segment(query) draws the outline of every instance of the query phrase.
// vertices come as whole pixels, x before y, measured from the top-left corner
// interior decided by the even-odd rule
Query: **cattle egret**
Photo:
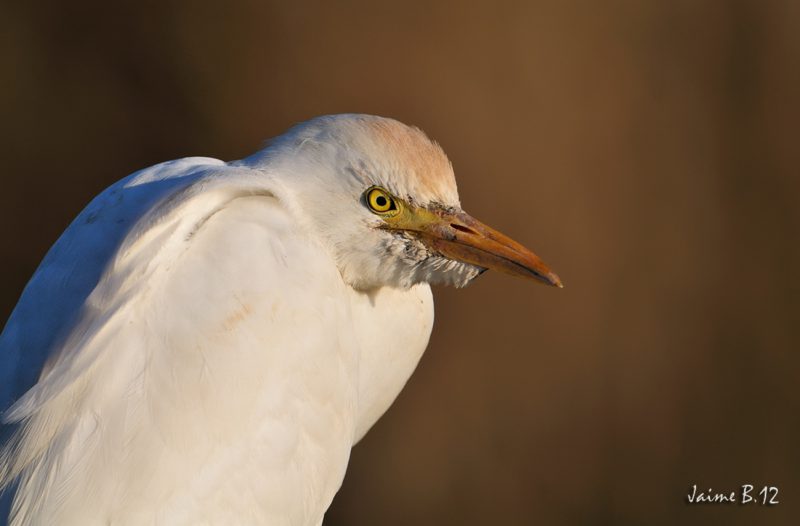
[[[3,499],[9,524],[91,525],[96,524],[224,524],[319,525],[343,479],[351,449],[392,403],[416,366],[428,342],[433,320],[432,284],[465,285],[485,269],[495,269],[560,287],[560,280],[530,250],[467,215],[461,208],[451,165],[441,148],[417,129],[389,119],[364,115],[323,116],[296,126],[252,156],[233,163],[198,157],[166,162],[135,173],[106,189],[82,211],[51,249],[25,289],[0,338],[0,409],[3,413],[0,485],[6,488]]]

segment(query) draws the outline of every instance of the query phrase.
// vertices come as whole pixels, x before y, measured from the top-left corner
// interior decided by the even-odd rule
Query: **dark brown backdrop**
[[[542,1],[518,3],[232,2],[161,1],[99,2],[4,2],[0,8],[0,157],[2,164],[0,199],[0,314],[4,321],[46,249],[95,193],[133,170],[167,159],[196,154],[230,159],[242,157],[291,124],[318,114],[357,111],[391,116],[420,126],[442,143],[455,165],[465,209],[535,248],[565,278],[566,290],[551,290],[490,273],[465,290],[437,289],[437,322],[426,357],[396,404],[354,451],[346,480],[325,525],[642,524],[798,524],[800,493],[800,377],[800,240],[798,126],[800,119],[800,3],[791,1]],[[692,482],[730,491],[745,483],[780,487],[778,507],[686,506],[684,498]]]

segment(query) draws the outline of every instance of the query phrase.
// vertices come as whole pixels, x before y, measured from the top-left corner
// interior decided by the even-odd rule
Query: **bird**
[[[440,146],[419,129],[388,118],[359,114],[324,115],[295,125],[254,154],[234,162],[196,156],[167,162],[135,172],[108,187],[90,202],[53,245],[30,280],[0,335],[0,474],[4,518],[10,525],[250,524],[319,526],[344,478],[351,449],[391,405],[415,369],[429,341],[434,315],[431,285],[465,286],[488,268],[561,288],[561,280],[531,250],[466,214],[460,204],[453,167]]]

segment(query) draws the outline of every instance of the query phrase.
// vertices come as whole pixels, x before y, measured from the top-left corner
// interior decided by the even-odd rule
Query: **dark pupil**
[[[378,207],[382,207],[386,206],[387,202],[387,199],[383,196],[378,196],[376,199],[376,203]]]

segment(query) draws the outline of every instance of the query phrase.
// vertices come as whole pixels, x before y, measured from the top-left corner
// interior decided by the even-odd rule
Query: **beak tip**
[[[553,272],[549,272],[545,277],[548,283],[552,286],[562,289],[565,287],[559,277]]]

